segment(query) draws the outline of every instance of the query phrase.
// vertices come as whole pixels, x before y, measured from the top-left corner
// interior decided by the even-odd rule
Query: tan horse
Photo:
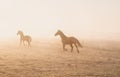
[[[78,40],[74,37],[67,37],[62,31],[58,30],[56,34],[55,35],[55,36],[59,35],[61,38],[63,46],[63,50],[67,51],[67,49],[65,49],[65,45],[68,45],[66,44],[70,45],[71,49],[71,53],[73,50],[73,44],[74,44],[76,48],[78,53],[79,53],[78,45],[79,46],[82,48],[82,46]]]
[[[24,45],[25,40],[28,44],[28,48],[29,47],[31,46],[30,42],[31,44],[32,38],[30,36],[26,35],[24,35],[22,31],[18,31],[17,34],[18,35],[20,35],[20,46],[23,42]]]

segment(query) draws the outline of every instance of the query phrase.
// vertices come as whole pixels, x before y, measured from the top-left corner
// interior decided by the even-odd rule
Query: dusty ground
[[[32,46],[31,48],[26,47],[22,46],[20,47],[18,43],[18,41],[11,41],[7,43],[5,42],[3,45],[3,41],[0,45],[0,77],[120,77],[120,42],[108,41],[110,42],[104,41],[95,42],[93,41],[87,41],[81,42],[84,44],[84,48],[80,49],[80,53],[78,54],[74,48],[74,52],[72,53],[69,51],[62,51],[62,46],[60,41],[56,42],[48,41],[44,41],[40,40],[42,41],[33,41]],[[68,47],[67,47],[68,49],[70,48]]]

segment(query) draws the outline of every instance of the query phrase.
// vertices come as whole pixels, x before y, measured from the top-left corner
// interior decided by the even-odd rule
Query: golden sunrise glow
[[[120,0],[0,0],[0,77],[120,77]]]
[[[120,1],[118,0],[89,0],[91,1],[85,0],[3,0],[1,1],[0,2],[0,36],[1,38],[8,37],[16,37],[16,34],[17,30],[22,30],[27,34],[38,37],[50,37],[52,38],[57,29],[59,29],[63,30],[66,34],[71,35],[75,35],[79,37],[85,37],[102,36],[111,35],[109,36],[116,34],[116,37],[120,32],[120,8]]]

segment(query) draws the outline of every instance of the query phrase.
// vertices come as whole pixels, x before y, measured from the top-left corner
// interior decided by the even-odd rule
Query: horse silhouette
[[[55,34],[55,36],[59,35],[61,38],[63,46],[63,50],[67,51],[67,48],[66,50],[65,45],[68,45],[66,44],[70,45],[71,49],[71,53],[73,50],[73,44],[74,44],[76,48],[78,53],[79,53],[78,45],[79,46],[82,48],[82,46],[80,42],[78,41],[79,40],[74,37],[68,37],[60,30],[58,30]]]
[[[18,30],[17,35],[20,35],[20,45],[23,43],[25,46],[24,42],[26,41],[28,43],[28,47],[31,47],[31,44],[30,44],[32,40],[32,38],[28,35],[23,35],[25,34],[21,31],[19,31]]]

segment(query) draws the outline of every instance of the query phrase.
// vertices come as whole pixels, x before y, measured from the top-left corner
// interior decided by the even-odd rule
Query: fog
[[[119,39],[120,35],[120,4],[119,6],[120,2],[119,0],[89,0],[91,1],[85,0],[4,0],[0,1],[0,38],[2,39],[9,38],[7,37],[15,38],[17,37],[16,34],[18,30],[23,30],[24,33],[33,36],[31,37],[48,38],[54,38],[54,34],[57,30],[58,29],[62,30],[66,35],[71,36],[76,36],[76,37],[84,39],[84,38],[88,38],[109,39]]]
[[[120,20],[120,0],[0,0],[0,77],[120,77]],[[58,29],[64,32],[68,36],[73,36],[76,38],[66,38],[61,42],[59,36],[54,36]],[[29,35],[32,37],[26,36],[28,37],[18,36],[17,34],[18,30],[22,30],[24,33],[24,35]]]

